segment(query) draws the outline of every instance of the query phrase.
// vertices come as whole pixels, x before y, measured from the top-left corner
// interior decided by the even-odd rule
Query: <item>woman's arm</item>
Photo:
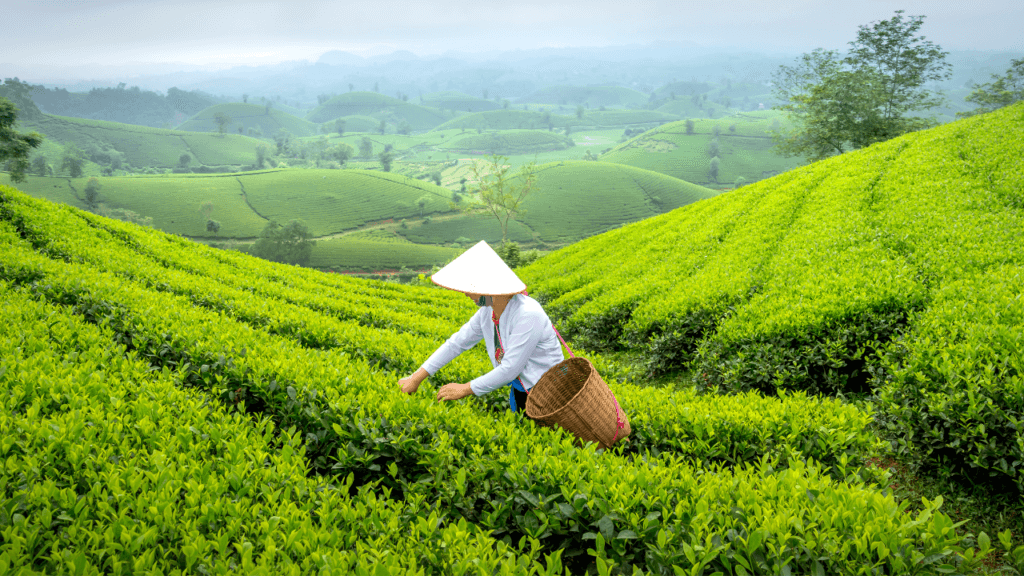
[[[399,384],[401,387],[402,391],[408,394],[412,394],[416,392],[419,386],[429,375],[425,369],[421,367],[412,375],[399,380]]]

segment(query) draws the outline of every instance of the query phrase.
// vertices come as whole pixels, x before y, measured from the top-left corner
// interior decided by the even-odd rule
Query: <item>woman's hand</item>
[[[458,400],[470,396],[474,395],[470,384],[450,383],[439,389],[437,397],[438,401]]]
[[[410,395],[416,392],[422,381],[428,377],[428,374],[422,367],[413,374],[405,378],[400,379],[398,382],[401,388],[401,391]]]

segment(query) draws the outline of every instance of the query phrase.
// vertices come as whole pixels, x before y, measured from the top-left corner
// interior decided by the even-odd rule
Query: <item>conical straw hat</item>
[[[525,290],[526,286],[485,241],[481,241],[430,277],[436,285],[460,292],[494,296],[516,294]]]

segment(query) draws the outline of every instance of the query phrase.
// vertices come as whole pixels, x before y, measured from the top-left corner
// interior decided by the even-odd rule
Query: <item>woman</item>
[[[510,409],[514,412],[525,409],[527,394],[549,368],[564,360],[559,341],[551,322],[539,303],[525,294],[526,286],[485,242],[481,241],[431,277],[435,284],[464,293],[481,308],[467,322],[427,359],[415,373],[399,381],[402,391],[409,394],[414,393],[422,381],[483,339],[494,369],[468,383],[450,383],[439,388],[437,401],[457,400],[472,395],[480,396],[505,386],[512,386],[509,395]]]

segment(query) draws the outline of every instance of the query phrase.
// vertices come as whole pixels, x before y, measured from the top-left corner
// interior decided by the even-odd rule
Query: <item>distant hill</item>
[[[168,232],[195,238],[255,238],[270,218],[282,223],[295,219],[304,219],[315,236],[323,236],[359,227],[367,222],[448,212],[451,192],[434,184],[394,174],[367,170],[307,170],[293,169],[226,174],[123,177],[99,177],[100,201],[108,209],[131,210],[143,218],[150,217],[154,227]],[[27,193],[83,208],[86,178],[73,179],[29,176],[26,182],[14,186]],[[207,218],[220,221],[222,226],[217,234],[206,231]],[[2,175],[0,182],[9,183],[8,176]],[[212,205],[203,213],[206,203]],[[418,207],[422,198],[425,207]]]
[[[536,190],[527,197],[523,205],[525,215],[510,226],[510,239],[522,243],[566,244],[601,233],[626,223],[644,219],[716,195],[714,191],[654,172],[615,164],[587,161],[569,161],[545,164],[537,167]],[[462,237],[474,241],[485,240],[492,242],[501,241],[501,231],[495,219],[489,215],[471,214],[457,218],[440,218],[428,223],[413,226],[397,232],[416,243],[448,244]]]
[[[40,132],[53,141],[63,143],[72,142],[84,150],[92,148],[113,149],[124,155],[126,162],[136,169],[151,167],[163,169],[177,166],[181,155],[187,153],[194,158],[193,168],[198,164],[209,166],[233,166],[238,167],[255,164],[257,147],[267,143],[251,137],[234,134],[223,135],[180,131],[97,120],[91,120],[49,115],[42,115],[34,120],[22,122],[23,126]]]
[[[435,130],[459,129],[475,130],[544,129],[553,128],[594,129],[643,125],[651,127],[673,121],[679,120],[680,116],[660,111],[646,110],[589,110],[584,112],[583,116],[555,114],[548,111],[501,109],[458,116],[436,127]]]
[[[353,132],[376,132],[379,126],[380,120],[369,116],[361,115],[353,115],[337,118],[327,123],[330,131],[334,132],[334,123],[338,120],[344,120],[345,124],[344,128],[346,133]]]
[[[56,115],[110,121],[156,127],[178,124],[182,120],[208,107],[220,102],[220,98],[198,91],[187,92],[173,87],[168,90],[166,95],[134,87],[128,88],[122,83],[118,88],[94,88],[88,92],[71,92],[61,88],[49,89],[43,86],[31,86],[31,97],[43,112]]]
[[[468,95],[460,92],[448,91],[446,92],[438,92],[423,95],[421,99],[423,105],[442,110],[454,110],[468,112],[477,112],[493,110],[501,108],[501,105],[493,101]]]
[[[473,133],[448,139],[438,147],[443,150],[455,152],[512,155],[565,149],[574,145],[572,139],[566,136],[552,132],[541,130],[518,130],[514,131],[490,132],[482,134]]]
[[[627,88],[614,86],[598,87],[568,86],[554,86],[539,90],[523,97],[519,98],[519,102],[543,104],[568,105],[587,105],[591,107],[610,106],[620,106],[630,108],[640,108],[648,101],[648,96],[641,92]]]
[[[235,133],[241,127],[243,134],[249,134],[250,129],[265,137],[272,137],[279,129],[284,129],[296,136],[311,136],[319,133],[319,128],[316,124],[264,105],[240,103],[220,104],[205,109],[177,127],[178,130],[193,132],[217,132],[219,128],[216,119],[216,114],[224,114],[232,120],[226,127],[226,132]]]
[[[693,134],[687,134],[686,121],[673,122],[646,132],[616,147],[600,157],[602,161],[625,164],[663,173],[690,182],[716,188],[731,186],[740,176],[748,183],[763,179],[796,168],[804,163],[801,159],[781,157],[774,152],[770,132],[773,126],[783,126],[783,117],[779,112],[766,111],[758,113],[745,113],[715,120],[704,119],[694,120]],[[711,176],[711,161],[715,139],[718,143],[719,171],[716,179]],[[714,132],[716,125],[720,134],[716,137]]]
[[[440,110],[409,103],[398,99],[371,92],[350,92],[330,99],[313,110],[305,118],[311,122],[320,123],[328,122],[341,117],[356,115],[367,116],[385,120],[396,125],[403,121],[407,121],[413,130],[428,130],[444,122],[446,118]]]

